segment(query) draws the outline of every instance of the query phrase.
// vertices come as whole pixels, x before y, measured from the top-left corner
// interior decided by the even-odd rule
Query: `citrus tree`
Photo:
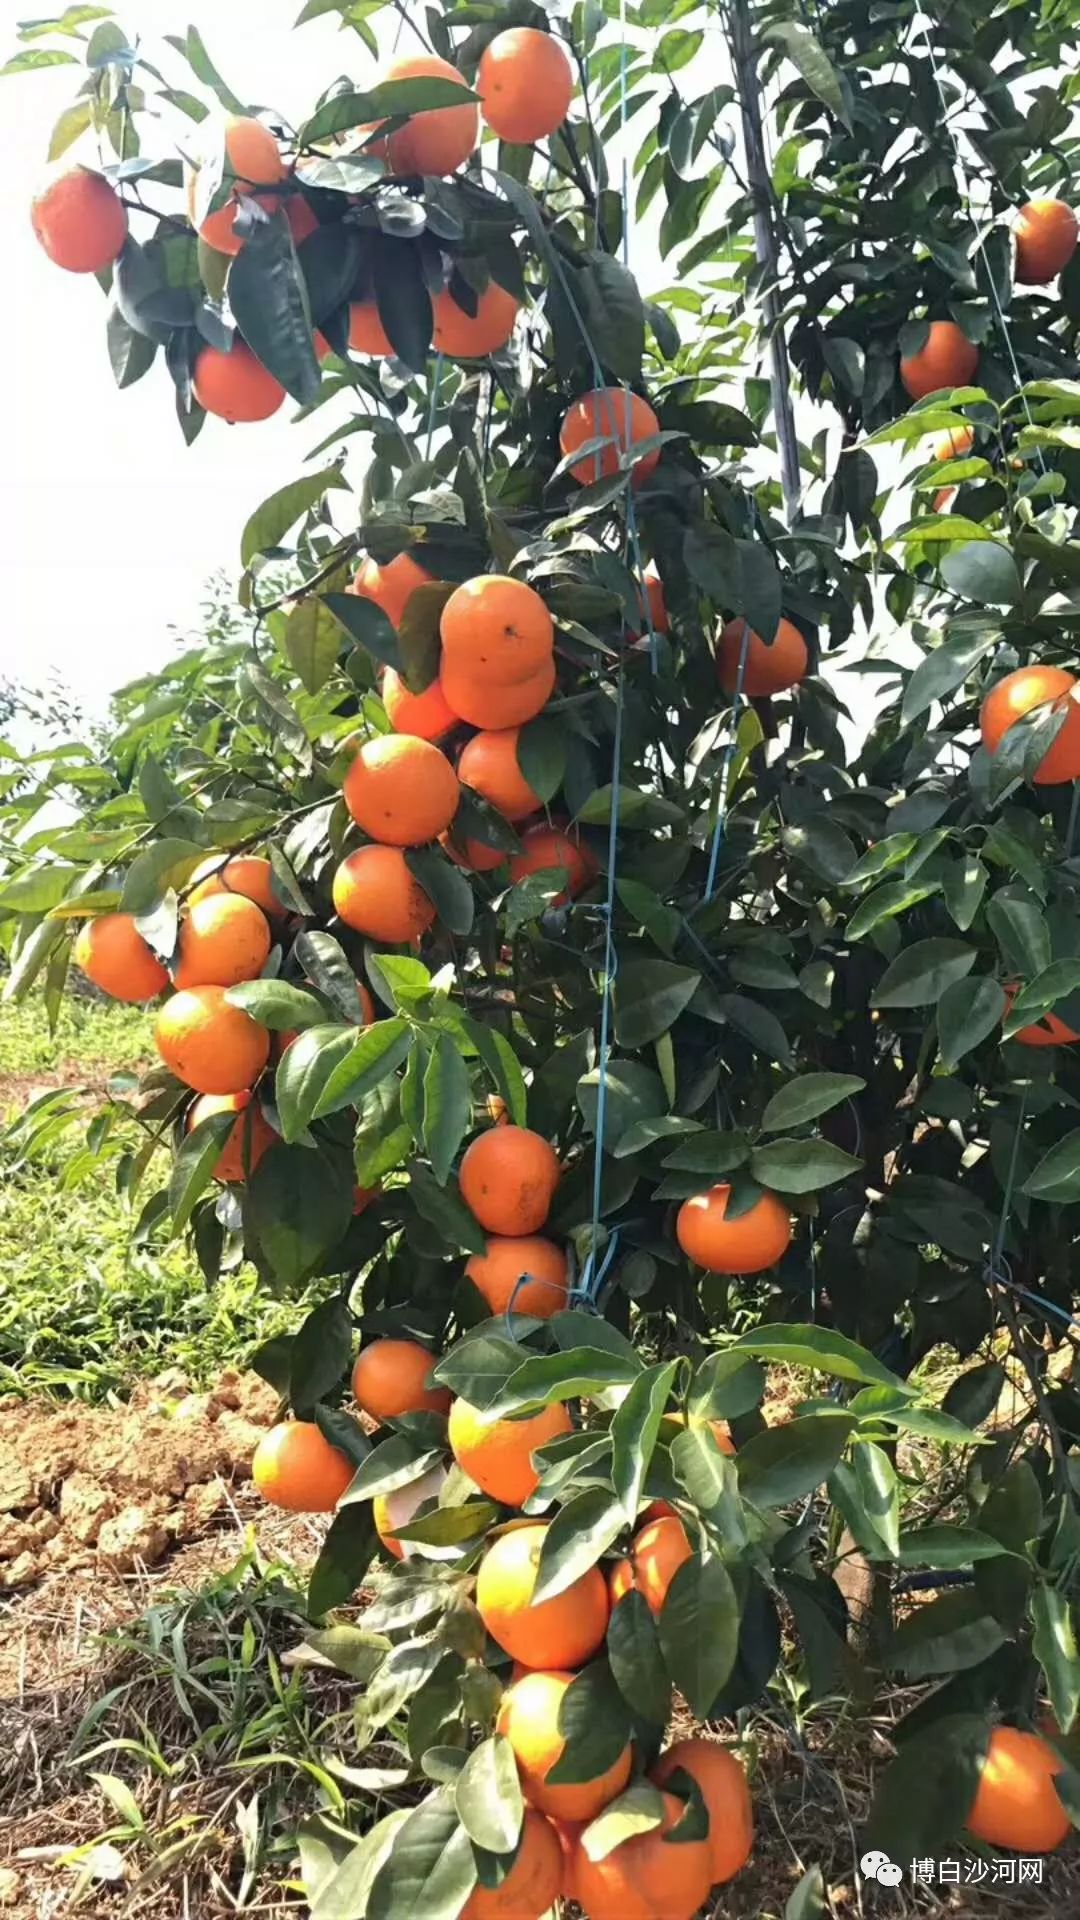
[[[392,59],[381,8],[314,4],[304,14],[339,13],[372,83],[336,82],[295,128],[231,92],[194,28],[169,43],[192,73],[177,86],[97,7],[26,27],[11,69],[84,60],[82,88],[56,127],[34,228],[57,265],[100,276],[116,382],[163,376],[186,436],[259,421],[291,399],[322,436],[303,470],[253,510],[241,536],[240,627],[136,690],[106,754],[67,749],[13,778],[3,912],[11,993],[62,994],[70,957],[106,993],[156,1001],[160,1063],[133,1092],[147,1144],[123,1169],[133,1193],[174,1154],[143,1221],[191,1238],[206,1281],[237,1257],[314,1302],[299,1332],[256,1356],[288,1412],[255,1455],[255,1484],[280,1505],[334,1514],[310,1586],[315,1621],[373,1584],[361,1625],[314,1633],[358,1681],[358,1744],[394,1734],[409,1768],[402,1804],[363,1836],[321,1827],[306,1838],[306,1874],[320,1914],[542,1913],[562,1888],[592,1916],[693,1912],[749,1857],[753,1825],[744,1773],[716,1742],[664,1742],[676,1689],[699,1721],[749,1714],[771,1684],[822,1698],[879,1680],[933,1681],[901,1726],[871,1814],[869,1840],[905,1863],[958,1834],[1039,1853],[1062,1843],[1080,1796],[1068,1735],[1080,1697],[1074,1618],[1077,1399],[1049,1354],[1071,1331],[1080,1132],[1070,1125],[1080,1004],[1074,837],[1080,718],[1072,696],[1075,220],[1061,199],[1073,152],[1065,54],[1078,9],[951,15],[932,40],[907,6],[880,22],[826,3],[813,32],[782,9],[639,8],[624,26],[589,8],[555,21],[528,0],[427,11]],[[758,302],[800,375],[799,413],[753,357]],[[672,286],[645,301],[630,266],[632,215],[666,262]],[[795,1369],[806,1396],[781,1418],[766,1402],[770,1362]],[[915,1369],[942,1344],[962,1361],[942,1403]],[[875,691],[852,726],[831,654]],[[983,1433],[1008,1376],[1022,1384],[1017,1418]],[[848,1618],[851,1558],[867,1569],[868,1620]],[[59,793],[79,818],[31,831]],[[179,157],[150,113],[180,115]]]

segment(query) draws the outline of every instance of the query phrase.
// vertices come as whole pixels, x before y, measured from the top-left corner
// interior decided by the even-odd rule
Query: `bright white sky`
[[[50,264],[32,235],[28,207],[42,177],[51,125],[81,84],[79,68],[60,68],[0,79],[0,251],[8,291],[3,325],[6,375],[0,395],[0,577],[4,614],[0,630],[0,673],[37,684],[54,667],[91,711],[102,713],[110,691],[169,656],[169,627],[194,624],[205,579],[221,566],[236,577],[240,529],[257,501],[302,470],[305,452],[323,436],[322,422],[290,427],[291,403],[267,423],[234,427],[209,419],[194,447],[186,448],[173,413],[171,384],[159,363],[139,385],[118,394],[105,350],[105,300],[93,277],[68,274]],[[219,70],[241,96],[270,103],[295,120],[338,71],[369,80],[373,66],[359,39],[328,16],[292,31],[302,0],[257,0],[258,30],[253,30],[253,9],[230,0],[128,0],[117,21],[178,86],[193,85],[185,64],[161,38],[196,23]],[[0,23],[0,64],[18,48]],[[92,135],[69,154],[93,153]],[[148,122],[143,122],[144,151],[152,150]],[[46,12],[25,4],[17,16]],[[176,150],[163,130],[162,152]]]

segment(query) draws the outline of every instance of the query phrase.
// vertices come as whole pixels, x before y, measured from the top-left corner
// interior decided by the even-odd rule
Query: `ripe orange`
[[[225,119],[226,170],[235,176],[230,199],[225,205],[207,216],[198,228],[199,235],[208,245],[220,252],[231,255],[239,253],[245,241],[233,230],[239,196],[252,197],[270,214],[280,206],[280,194],[256,190],[276,187],[285,177],[286,169],[274,137],[266,127],[252,117],[228,115]],[[195,224],[195,198],[199,168],[193,167],[186,172],[188,218]]]
[[[510,868],[512,881],[517,882],[531,873],[562,868],[567,875],[567,890],[556,895],[551,904],[561,906],[584,890],[594,876],[595,866],[589,853],[579,842],[575,834],[563,831],[560,827],[537,823],[522,834],[522,851],[512,857]]]
[[[765,697],[786,691],[804,678],[808,667],[808,649],[801,634],[791,621],[781,617],[773,641],[767,645],[752,629],[749,634],[742,688],[745,695],[752,698]],[[730,695],[735,691],[743,642],[744,622],[741,617],[727,622],[721,633],[716,654],[717,676],[722,689]]]
[[[751,1208],[733,1221],[725,1218],[731,1187],[723,1182],[684,1202],[677,1217],[676,1234],[679,1245],[691,1260],[710,1271],[737,1274],[756,1273],[774,1265],[787,1249],[792,1236],[791,1216],[787,1203],[765,1190]]]
[[[458,765],[458,779],[476,791],[511,822],[517,821],[538,810],[542,803],[522,774],[518,760],[519,728],[480,731],[470,740],[461,754]]]
[[[532,1453],[552,1440],[572,1431],[572,1423],[563,1403],[553,1403],[533,1415],[517,1419],[487,1420],[483,1413],[458,1396],[453,1402],[448,1421],[448,1440],[456,1462],[484,1493],[508,1506],[521,1507],[536,1488],[540,1477],[532,1461]]]
[[[1052,1783],[1065,1768],[1060,1756],[1040,1735],[1001,1725],[993,1730],[975,1799],[966,1823],[969,1832],[995,1848],[1007,1847],[1025,1855],[1048,1852],[1060,1847],[1070,1831],[1070,1823]]]
[[[562,1699],[576,1675],[567,1670],[527,1671],[504,1692],[497,1719],[497,1730],[509,1740],[517,1763],[523,1794],[531,1806],[556,1819],[585,1823],[596,1817],[627,1783],[633,1765],[630,1743],[604,1772],[590,1780],[566,1785],[547,1785],[547,1776],[562,1756],[566,1743],[558,1724]],[[521,1535],[507,1535],[504,1541]]]
[[[99,273],[118,257],[126,242],[128,231],[127,213],[112,185],[101,175],[77,165],[50,181],[32,202],[31,217],[34,234],[51,261],[70,272]]]
[[[974,443],[974,428],[970,424],[947,430],[933,441],[931,452],[934,459],[940,461],[963,457],[970,452]]]
[[[450,826],[460,799],[458,779],[448,759],[432,743],[410,734],[391,734],[377,737],[362,744],[346,775],[342,793],[352,818],[376,842],[397,847],[418,846],[434,839]]]
[[[387,716],[396,733],[414,736],[429,742],[436,741],[457,724],[457,717],[448,705],[439,679],[435,680],[419,694],[413,693],[395,669],[387,667],[382,680],[381,693]]]
[[[396,847],[373,845],[362,847],[342,861],[334,875],[332,892],[335,910],[345,924],[375,940],[398,944],[417,940],[435,920],[435,907],[410,871],[402,851]]]
[[[1017,1043],[1037,1048],[1060,1044],[1070,1044],[1080,1040],[1080,1035],[1052,1012],[1047,1012],[1036,1022],[1022,1028],[1010,1037]],[[1005,1013],[1010,1012],[1019,989],[1014,983],[1005,986],[1006,1004]]]
[[[407,605],[416,588],[432,581],[433,576],[408,553],[404,551],[382,566],[369,556],[364,559],[353,578],[349,591],[371,600],[380,607],[395,628],[399,628]]]
[[[593,1656],[604,1642],[611,1607],[604,1578],[598,1567],[592,1567],[562,1593],[533,1605],[532,1597],[547,1524],[519,1525],[497,1537],[484,1554],[477,1577],[476,1603],[486,1629],[505,1652],[533,1668],[574,1669]]]
[[[218,1113],[232,1111],[238,1116],[224,1143],[214,1169],[214,1178],[223,1183],[241,1183],[246,1179],[245,1152],[252,1172],[267,1149],[276,1143],[279,1137],[266,1119],[258,1103],[252,1105],[252,1094],[245,1090],[233,1094],[203,1095],[194,1102],[187,1118],[187,1131],[191,1131],[205,1120]]]
[[[954,321],[936,320],[930,323],[927,341],[917,354],[900,358],[900,379],[911,399],[919,399],[939,390],[966,385],[973,379],[978,362],[978,350]]]
[[[1046,284],[1068,264],[1077,246],[1078,222],[1073,210],[1065,203],[1053,198],[1043,198],[1026,203],[1021,209],[1015,227],[1016,259],[1016,281],[1022,284]]]
[[[213,854],[195,870],[188,896],[189,907],[213,895],[226,894],[239,895],[251,901],[270,917],[280,916],[285,910],[275,891],[272,865],[268,859],[253,855],[235,855],[226,859],[224,855]]]
[[[566,457],[599,438],[608,442],[569,468],[574,479],[584,486],[619,471],[621,456],[639,442],[650,438],[660,431],[659,418],[646,400],[619,387],[609,387],[594,390],[575,401],[564,416],[559,437],[562,454]],[[659,465],[659,449],[651,449],[634,460],[631,483],[636,487]]]
[[[512,335],[519,308],[517,299],[492,279],[483,292],[478,295],[475,315],[470,315],[457,302],[447,288],[433,297],[433,344],[436,350],[453,359],[472,359],[484,357],[505,347]]]
[[[573,72],[562,46],[551,34],[532,28],[510,28],[496,35],[481,56],[477,78],[482,118],[501,140],[517,144],[528,144],[554,133],[566,118],[574,88]]]
[[[388,1493],[375,1496],[372,1503],[372,1514],[377,1534],[386,1551],[395,1559],[402,1560],[414,1557],[417,1551],[415,1543],[394,1538],[395,1529],[407,1526],[416,1516],[421,1506],[432,1500],[436,1500],[447,1477],[446,1469],[440,1462],[417,1479]],[[439,1557],[436,1549],[433,1557]]]
[[[183,989],[204,985],[229,986],[258,977],[270,952],[271,937],[267,919],[260,909],[245,897],[224,892],[210,895],[191,906],[180,927],[177,961],[173,972],[176,986]]]
[[[467,1149],[460,1165],[459,1182],[462,1196],[481,1225],[491,1234],[518,1237],[536,1234],[546,1220],[561,1173],[560,1163],[550,1143],[528,1128],[509,1126],[489,1129],[475,1138]]]
[[[650,1779],[663,1788],[674,1772],[681,1769],[691,1776],[699,1785],[709,1816],[710,1873],[713,1886],[726,1883],[745,1866],[752,1852],[754,1833],[752,1803],[745,1773],[736,1756],[716,1741],[698,1737],[680,1740],[665,1751],[650,1771]]]
[[[155,1039],[162,1061],[178,1079],[201,1094],[237,1093],[250,1088],[265,1067],[269,1054],[269,1032],[225,998],[225,989],[219,985],[202,985],[175,993],[163,1006],[156,1021]]]
[[[464,664],[458,665],[444,656],[441,675],[443,690],[449,704],[458,718],[481,729],[496,730],[518,726],[535,717],[545,706],[555,688],[556,672],[554,658],[550,657],[534,674],[513,684],[498,684]]]
[[[252,1479],[265,1500],[292,1512],[332,1512],[357,1471],[345,1455],[327,1441],[315,1423],[288,1419],[271,1428],[259,1441],[252,1460]]]
[[[540,673],[552,656],[555,626],[542,598],[533,588],[506,575],[479,575],[456,588],[444,606],[439,624],[445,663],[503,687],[517,685]]]
[[[479,111],[476,101],[468,101],[460,107],[444,107],[417,114],[403,127],[390,134],[383,144],[391,173],[396,175],[419,174],[444,175],[455,172],[473,152],[479,136]],[[438,78],[454,82],[465,89],[467,84],[460,72],[446,60],[433,55],[418,55],[392,61],[381,78],[386,81],[420,78]],[[372,146],[368,151],[379,152],[379,146]]]
[[[349,325],[348,340],[350,349],[355,352],[384,357],[392,356],[395,350],[382,324],[375,300],[353,303],[349,307]]]
[[[355,1363],[352,1376],[353,1396],[361,1409],[379,1422],[422,1410],[444,1413],[449,1409],[451,1397],[447,1389],[427,1384],[438,1357],[414,1340],[381,1337],[362,1349]]]
[[[617,1562],[610,1575],[610,1592],[613,1605],[617,1603],[633,1587],[642,1594],[654,1616],[659,1615],[675,1574],[680,1566],[692,1556],[692,1548],[681,1519],[672,1514],[647,1521],[635,1534],[629,1556]]]
[[[224,419],[232,424],[257,422],[271,417],[285,400],[285,390],[238,336],[228,353],[209,345],[202,347],[196,362],[192,385],[195,396],[206,411]]]
[[[1056,712],[1065,706],[1067,718],[1048,750],[1039,762],[1032,776],[1035,784],[1058,784],[1080,777],[1080,705],[1075,677],[1061,668],[1045,665],[1032,665],[1015,670],[994,684],[983,700],[980,712],[980,729],[983,744],[989,754],[994,755],[1011,724],[1033,709],[1052,703]]]
[[[664,1837],[685,1816],[685,1803],[673,1795],[664,1793],[662,1826],[630,1837],[600,1861],[590,1861],[580,1837],[571,1857],[569,1881],[572,1895],[591,1920],[658,1920],[691,1920],[707,1899],[711,1883],[709,1839],[668,1842]]]
[[[112,998],[131,1003],[141,1003],[156,997],[170,983],[166,970],[136,928],[134,916],[124,913],[110,913],[84,923],[75,941],[73,955],[75,963],[93,984]]]
[[[479,872],[491,872],[503,864],[508,857],[506,851],[498,849],[472,838],[466,838],[463,849],[456,847],[449,835],[442,835],[439,842],[454,864],[466,871]]]
[[[559,1838],[553,1826],[540,1812],[526,1808],[520,1838],[513,1864],[498,1888],[490,1889],[477,1885],[461,1911],[460,1920],[542,1920],[560,1893],[562,1883],[563,1859]]]
[[[933,498],[933,511],[938,514],[944,514],[950,512],[957,497],[958,487],[954,486],[937,490]]]
[[[669,630],[669,620],[662,580],[657,573],[651,569],[643,575],[644,597],[639,586],[638,591],[638,601],[644,617],[644,603],[646,599],[653,632],[665,635]]]
[[[506,1237],[495,1236],[488,1239],[484,1253],[471,1255],[464,1271],[484,1297],[492,1316],[512,1308],[514,1312],[546,1319],[566,1307],[568,1288],[568,1263],[565,1251],[550,1240],[538,1236]],[[494,1118],[497,1127],[510,1127],[504,1110]]]

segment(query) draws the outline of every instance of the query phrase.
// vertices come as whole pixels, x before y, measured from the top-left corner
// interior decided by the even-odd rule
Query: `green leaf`
[[[1071,1609],[1067,1594],[1060,1589],[1039,1583],[1032,1594],[1033,1651],[1044,1672],[1051,1705],[1058,1724],[1062,1729],[1071,1729],[1080,1705],[1080,1661]]]
[[[1000,1541],[967,1525],[933,1523],[901,1534],[898,1545],[898,1558],[900,1566],[924,1566],[929,1568],[948,1570],[966,1569],[978,1561],[1000,1557],[1004,1550]]]
[[[943,556],[940,568],[942,581],[955,592],[981,605],[1015,606],[1021,597],[1021,581],[1014,559],[1007,548],[993,541],[982,539],[951,547]]]
[[[277,1067],[275,1079],[276,1098],[284,1140],[291,1144],[305,1133],[332,1073],[341,1062],[351,1056],[359,1031],[356,1026],[325,1023],[307,1027],[286,1051]]]
[[[821,1867],[816,1865],[807,1869],[785,1904],[784,1920],[822,1920],[826,1912],[824,1880]]]
[[[609,253],[593,250],[588,255],[581,277],[586,319],[599,346],[603,365],[620,380],[632,382],[640,379],[645,343],[645,312],[637,281],[631,272]]]
[[[638,1049],[665,1034],[691,1000],[701,981],[699,972],[661,960],[646,959],[626,961],[619,967],[614,986],[615,1031],[618,1044],[629,1049]]]
[[[411,592],[397,629],[399,646],[404,664],[404,677],[409,688],[418,693],[425,691],[438,677],[441,657],[440,626],[442,612],[455,589],[452,582],[440,581],[420,584]]]
[[[409,1165],[409,1194],[418,1212],[443,1235],[448,1249],[455,1248],[465,1252],[484,1252],[486,1245],[486,1235],[460,1197],[450,1188],[440,1187],[430,1169],[417,1160]]]
[[[512,1125],[527,1126],[527,1093],[522,1069],[510,1043],[502,1033],[480,1021],[465,1017],[464,1028],[506,1105],[508,1115]]]
[[[613,1445],[612,1484],[626,1519],[632,1523],[636,1517],[644,1482],[658,1439],[661,1422],[680,1363],[677,1359],[645,1369],[635,1380],[614,1415],[611,1431]]]
[[[605,1859],[618,1847],[638,1835],[656,1830],[663,1822],[664,1802],[659,1789],[644,1779],[640,1779],[607,1803],[602,1812],[591,1821],[581,1836],[581,1845],[588,1858],[595,1862]]]
[[[859,941],[883,922],[897,917],[929,897],[936,889],[935,883],[901,880],[883,883],[862,901],[849,917],[847,930],[849,939]]]
[[[429,1054],[423,1080],[423,1126],[424,1142],[436,1180],[441,1186],[445,1184],[462,1140],[471,1125],[472,1098],[468,1068],[454,1040],[447,1033],[439,1033]]]
[[[750,1174],[760,1185],[785,1193],[802,1193],[815,1191],[847,1178],[862,1166],[862,1161],[823,1139],[791,1139],[768,1142],[754,1149],[750,1161]]]
[[[171,1224],[173,1236],[180,1234],[187,1224],[197,1202],[210,1183],[223,1146],[236,1120],[236,1115],[230,1112],[212,1114],[187,1133],[174,1158],[169,1184],[169,1206],[172,1218]]]
[[[768,25],[761,36],[765,42],[777,47],[797,69],[811,90],[850,133],[852,125],[841,78],[825,51],[808,27],[796,22],[787,21]]]
[[[274,1031],[293,1031],[325,1023],[326,1013],[320,1001],[312,994],[281,980],[258,979],[243,982],[226,990],[226,997],[230,1003],[239,1007],[258,1023]]]
[[[922,660],[907,682],[902,702],[901,717],[904,725],[908,726],[937,701],[942,701],[963,685],[979,662],[993,650],[999,639],[999,633],[993,628],[959,633],[955,638],[949,637]]]
[[[301,406],[309,405],[318,397],[321,375],[312,340],[312,325],[305,282],[299,266],[285,213],[280,211],[257,223],[232,263],[228,285],[230,305],[244,339],[260,361]]]
[[[841,1102],[864,1090],[866,1083],[861,1076],[826,1072],[813,1072],[801,1076],[774,1094],[767,1104],[761,1123],[762,1132],[775,1132],[805,1124],[829,1111]]]
[[[440,922],[448,932],[464,937],[472,930],[475,905],[473,890],[465,874],[460,871],[438,850],[432,847],[405,849],[406,864],[435,908]]]
[[[726,1350],[726,1354],[752,1353],[775,1364],[805,1366],[840,1379],[893,1389],[910,1398],[914,1393],[867,1350],[837,1331],[809,1324],[772,1324],[738,1337]]]
[[[700,1364],[694,1373],[687,1404],[690,1417],[703,1420],[730,1419],[751,1411],[762,1402],[766,1383],[765,1372],[758,1360],[732,1347],[709,1354]]]
[[[443,1456],[440,1448],[425,1445],[410,1433],[396,1432],[376,1445],[360,1465],[353,1481],[343,1497],[342,1506],[360,1502],[366,1502],[419,1480],[432,1467],[440,1462]]]
[[[854,1507],[865,1526],[890,1558],[896,1558],[899,1550],[899,1485],[895,1469],[881,1446],[868,1442],[853,1447],[851,1463],[839,1462],[829,1486],[838,1481],[843,1484],[848,1496],[848,1513]]]
[[[59,905],[67,896],[73,884],[81,878],[84,870],[75,866],[53,864],[26,870],[0,885],[0,909],[27,914],[45,913]]]
[[[1007,966],[1027,980],[1041,973],[1049,966],[1051,958],[1050,937],[1045,918],[1037,902],[1019,890],[1002,888],[991,896],[986,908],[986,918],[996,938]]]
[[[454,1795],[455,1806],[462,1825],[474,1843],[492,1853],[507,1854],[517,1846],[523,1821],[524,1806],[514,1753],[508,1738],[497,1733],[484,1740],[469,1756],[457,1779]]]
[[[614,1059],[608,1061],[604,1148],[612,1153],[627,1130],[637,1122],[661,1114],[666,1110],[667,1102],[660,1076],[637,1061]],[[592,1069],[579,1078],[576,1088],[577,1104],[589,1133],[595,1137],[598,1105],[599,1069]]]
[[[371,1507],[369,1503],[363,1505],[343,1506],[335,1513],[309,1580],[308,1591],[308,1610],[311,1617],[317,1619],[348,1602],[361,1585],[378,1547]]]
[[[571,1785],[594,1779],[615,1764],[624,1751],[631,1734],[630,1716],[606,1662],[597,1659],[581,1670],[562,1697],[558,1715],[558,1729],[565,1741],[564,1751],[546,1774],[549,1785]]]
[[[157,348],[155,341],[130,326],[115,303],[110,303],[106,322],[106,338],[111,368],[118,388],[123,390],[135,384],[149,369],[156,358]]]
[[[367,652],[373,660],[402,672],[404,664],[396,632],[384,611],[368,598],[346,593],[328,593],[322,596],[322,603],[353,641]]]
[[[562,784],[566,767],[566,737],[564,724],[556,714],[542,713],[520,729],[517,745],[517,761],[520,772],[539,800],[545,804],[553,799]]]
[[[695,1553],[676,1570],[659,1616],[658,1631],[667,1670],[674,1685],[681,1691],[694,1714],[706,1716],[730,1676],[737,1656],[739,1631],[739,1603],[728,1570],[721,1560]]]
[[[670,1712],[672,1688],[664,1663],[656,1622],[643,1595],[634,1589],[624,1595],[613,1610],[608,1628],[606,1646],[612,1674],[626,1703],[635,1714],[661,1727],[666,1726]]]
[[[1056,1203],[1068,1202],[1080,1195],[1080,1129],[1074,1129],[1068,1133],[1043,1155],[1022,1187],[1022,1191],[1036,1198]]]
[[[413,1045],[413,1032],[407,1020],[396,1016],[380,1020],[358,1032],[353,1028],[351,1048],[333,1061],[320,1086],[313,1113],[313,1118],[321,1118],[347,1107],[358,1105],[370,1091],[384,1080],[405,1061]],[[306,1036],[302,1035],[285,1056],[285,1061],[303,1043]]]
[[[878,1781],[863,1844],[885,1850],[893,1860],[906,1863],[913,1858],[933,1856],[947,1850],[968,1819],[976,1794],[990,1736],[990,1722],[980,1714],[941,1715],[906,1741]]]
[[[288,614],[282,644],[286,657],[308,694],[317,694],[330,677],[337,662],[340,643],[340,625],[319,596],[310,595],[297,603]]]
[[[406,1920],[406,1916],[423,1915],[425,1920],[455,1920],[476,1883],[477,1867],[469,1835],[460,1822],[454,1799],[446,1788],[440,1788],[412,1812],[397,1831],[392,1849],[372,1883],[365,1920]]]
[[[960,1590],[938,1597],[909,1616],[893,1633],[889,1657],[890,1664],[913,1680],[961,1671],[979,1665],[1005,1643],[1009,1635],[1000,1622],[984,1611],[982,1601],[975,1591]]]
[[[938,1006],[937,1018],[941,1064],[949,1071],[953,1070],[961,1058],[1001,1025],[1006,1003],[1004,993],[999,983],[989,976],[982,976],[973,983],[967,980],[957,981],[945,989]]]
[[[347,1373],[352,1359],[353,1325],[347,1306],[338,1294],[312,1309],[293,1338],[290,1362],[289,1400],[299,1418],[311,1419],[317,1403],[332,1394]],[[369,1451],[365,1442],[361,1457]]]
[[[297,147],[303,149],[349,129],[392,117],[404,117],[449,106],[459,106],[477,98],[475,94],[457,82],[441,78],[422,77],[387,81],[365,91],[336,94],[321,105],[311,119],[303,125],[297,137]]]
[[[830,1475],[840,1458],[855,1423],[849,1414],[817,1413],[798,1417],[756,1435],[741,1447],[737,1458],[740,1488],[747,1499],[760,1507],[784,1507],[814,1491]]]
[[[257,555],[278,547],[285,535],[301,516],[325,497],[327,491],[334,488],[348,488],[348,483],[337,465],[332,465],[316,473],[302,476],[271,494],[248,518],[241,537],[241,563],[247,568]]]
[[[621,1503],[602,1487],[591,1487],[572,1496],[556,1513],[545,1533],[532,1603],[538,1603],[563,1593],[596,1564],[626,1525],[626,1516]]]
[[[567,1352],[538,1355],[527,1360],[516,1369],[488,1409],[499,1417],[553,1402],[588,1396],[612,1387],[631,1385],[641,1371],[640,1360],[595,1347],[581,1346]]]
[[[246,106],[229,88],[212,62],[200,33],[196,27],[189,25],[185,39],[169,35],[165,36],[169,44],[186,57],[192,70],[203,85],[209,87],[228,112],[243,115],[247,112]]]
[[[282,1144],[273,1146],[262,1156],[248,1183],[250,1222],[255,1239],[278,1280],[289,1285],[310,1275],[323,1255],[343,1238],[352,1216],[353,1199],[351,1169],[323,1153]]]
[[[913,1008],[938,1003],[947,986],[969,974],[976,958],[976,949],[946,936],[919,940],[901,951],[888,967],[871,997],[871,1005],[876,1008]]]
[[[738,1496],[736,1471],[731,1457],[722,1450],[710,1426],[696,1424],[678,1432],[671,1444],[671,1462],[676,1478],[700,1513],[709,1516],[715,1529],[730,1547],[745,1538]]]

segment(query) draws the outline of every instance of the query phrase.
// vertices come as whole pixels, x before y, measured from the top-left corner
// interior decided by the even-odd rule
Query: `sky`
[[[195,624],[205,579],[220,568],[237,578],[240,530],[253,506],[302,470],[304,453],[323,436],[323,422],[293,428],[290,402],[269,422],[233,428],[212,418],[189,449],[174,418],[171,385],[160,363],[135,387],[117,393],[105,348],[105,298],[93,277],[67,273],[50,263],[33,236],[28,209],[44,178],[50,127],[81,84],[79,68],[63,67],[0,79],[0,249],[7,291],[2,326],[6,377],[0,390],[0,566],[5,617],[0,628],[0,676],[37,684],[54,668],[91,713],[103,713],[110,690],[163,662],[173,650],[169,630]],[[251,7],[228,0],[131,0],[117,11],[118,24],[177,85],[191,84],[185,62],[163,43],[163,35],[196,23],[219,70],[241,96],[273,105],[295,121],[337,73],[369,81],[374,67],[360,40],[329,15],[292,32],[302,0],[259,0],[257,34]],[[0,64],[18,49],[0,21]],[[94,152],[92,135],[69,151],[69,161]],[[162,153],[175,152],[171,129],[162,128]],[[42,16],[46,9],[19,4],[18,17]],[[149,121],[143,123],[143,151],[153,150]]]

